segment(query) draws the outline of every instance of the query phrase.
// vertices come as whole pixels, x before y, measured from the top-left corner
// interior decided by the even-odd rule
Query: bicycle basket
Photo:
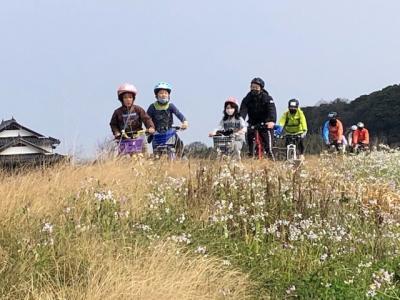
[[[124,155],[124,154],[128,154],[141,153],[142,151],[145,137],[144,136],[140,136],[134,139],[129,139],[121,140],[120,144],[119,145],[119,154]]]
[[[233,149],[234,136],[214,136],[213,138],[214,148],[221,151],[226,152],[232,151]]]

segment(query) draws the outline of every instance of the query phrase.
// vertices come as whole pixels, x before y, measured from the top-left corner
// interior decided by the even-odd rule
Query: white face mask
[[[228,108],[224,111],[228,114],[226,115],[232,116],[234,114],[235,110],[236,109],[230,108]]]

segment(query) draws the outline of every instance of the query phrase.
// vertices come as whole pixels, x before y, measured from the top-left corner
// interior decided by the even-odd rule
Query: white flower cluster
[[[112,201],[113,203],[117,203],[116,202],[114,198],[113,193],[111,190],[106,191],[108,192],[95,192],[94,195],[97,201],[101,202],[106,201]]]
[[[369,287],[369,289],[366,294],[367,297],[375,297],[377,293],[377,291],[384,287],[389,287],[391,286],[394,273],[390,273],[383,269],[381,269],[377,272],[373,273],[372,278],[373,282]]]
[[[44,224],[41,231],[49,234],[52,234],[53,230],[53,225],[50,223],[44,223]]]
[[[201,254],[205,254],[207,252],[207,248],[204,246],[198,246],[196,250],[195,249],[195,253]]]
[[[295,285],[290,286],[286,291],[287,296],[288,295],[292,295],[296,290],[296,289]]]
[[[182,233],[182,234],[177,236],[175,235],[171,236],[169,239],[177,243],[190,244],[191,244],[191,234]]]
[[[178,194],[185,191],[185,185],[186,179],[183,177],[180,178],[166,177],[162,183],[158,182],[153,182],[152,184],[154,188],[152,192],[148,194],[150,201],[150,209],[157,209],[158,207],[166,202],[166,195],[169,193],[175,194],[176,193]]]
[[[149,225],[143,224],[134,224],[133,227],[137,229],[142,230],[144,232],[148,232],[152,231],[151,227]]]

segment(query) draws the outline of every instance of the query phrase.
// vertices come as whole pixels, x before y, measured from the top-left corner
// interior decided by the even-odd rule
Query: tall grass
[[[175,173],[169,164],[157,164],[143,161],[117,160],[93,165],[76,167],[68,166],[44,170],[39,170],[13,176],[2,174],[0,216],[0,294],[3,299],[175,299],[209,299],[226,298],[245,298],[249,283],[246,275],[232,268],[223,267],[220,259],[213,257],[206,258],[194,254],[190,255],[170,241],[160,240],[150,243],[135,234],[133,225],[147,207],[146,198],[153,185],[148,183],[162,180],[166,172]]]
[[[0,187],[0,295],[5,299],[240,299],[248,298],[267,299],[299,298],[328,299],[346,298],[350,299],[399,297],[400,291],[397,281],[400,277],[399,258],[400,218],[400,152],[342,158],[328,157],[314,158],[297,167],[280,163],[249,161],[239,164],[203,160],[186,162],[157,162],[140,159],[110,160],[80,167],[68,166],[30,172],[10,177],[3,173]]]

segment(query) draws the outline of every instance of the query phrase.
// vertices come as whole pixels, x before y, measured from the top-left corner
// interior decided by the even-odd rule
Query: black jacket
[[[240,108],[240,114],[245,120],[248,114],[248,123],[251,125],[256,125],[261,123],[272,122],[276,123],[276,107],[272,97],[268,93],[265,89],[257,96],[253,96],[250,91],[242,101]]]

